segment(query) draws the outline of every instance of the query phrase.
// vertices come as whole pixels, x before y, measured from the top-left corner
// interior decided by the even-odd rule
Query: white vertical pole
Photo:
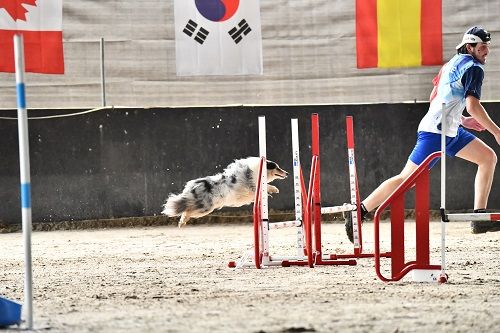
[[[442,272],[444,273],[446,268],[445,253],[445,227],[446,205],[446,141],[447,123],[446,119],[445,108],[446,104],[442,102],[441,119],[441,213],[442,217],[441,224],[441,260]]]
[[[358,190],[356,180],[357,175],[356,174],[355,155],[354,148],[348,148],[348,156],[349,172],[350,186],[351,204],[357,207],[358,201]],[[351,213],[352,220],[354,248],[359,249],[361,248],[360,240],[359,235],[359,227],[358,210],[356,209],[351,212],[346,212],[347,214]]]
[[[360,202],[356,167],[355,160],[355,148],[354,133],[353,116],[347,116],[346,119],[347,148],[348,155],[349,177],[351,204],[357,207]],[[362,253],[362,228],[360,222],[360,216],[358,216],[358,208],[357,208],[351,212],[346,212],[346,214],[351,214],[352,222],[353,241],[355,252]]]
[[[298,119],[291,119],[292,143],[293,163],[294,189],[295,216],[295,220],[302,222],[299,226],[296,227],[297,237],[297,256],[302,257],[304,253],[303,235],[302,207],[302,192],[300,174],[301,166],[300,161],[299,144],[298,123]]]
[[[25,93],[24,74],[24,52],[22,35],[16,34],[14,37],[14,46],[16,74],[17,103],[18,109],[18,126],[19,146],[20,168],[21,203],[22,211],[22,224],[24,244],[25,266],[25,302],[24,306],[26,322],[30,330],[33,330],[32,280],[31,234],[32,228],[30,170],[28,124]]]
[[[100,52],[101,72],[101,80],[102,100],[102,106],[105,107],[106,105],[106,96],[105,77],[105,73],[104,54],[104,38],[100,38]]]
[[[261,223],[262,237],[263,262],[264,264],[268,261],[269,253],[269,231],[268,208],[268,203],[267,180],[267,165],[266,160],[264,162],[261,179],[259,180],[261,183],[261,213],[262,219]],[[267,151],[266,150],[266,124],[264,116],[259,116],[258,120],[259,126],[259,152],[261,159],[262,157],[266,158]]]

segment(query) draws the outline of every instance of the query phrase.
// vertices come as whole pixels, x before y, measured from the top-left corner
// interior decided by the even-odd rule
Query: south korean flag
[[[260,0],[174,0],[175,10],[176,63],[177,75],[181,76],[198,75],[241,75],[262,74],[262,49],[260,11]]]

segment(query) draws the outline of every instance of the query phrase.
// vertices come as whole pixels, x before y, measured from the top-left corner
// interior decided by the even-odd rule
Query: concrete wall
[[[348,173],[345,130],[345,115],[354,115],[356,153],[361,195],[365,196],[384,180],[401,170],[414,144],[418,122],[425,113],[428,104],[405,104],[291,106],[239,106],[204,108],[152,108],[108,109],[76,116],[29,120],[31,162],[33,218],[35,222],[150,216],[160,213],[162,204],[170,192],[179,192],[187,180],[219,172],[234,159],[258,154],[257,116],[265,114],[267,121],[268,156],[291,172],[291,146],[290,117],[299,118],[302,162],[305,174],[309,174],[310,156],[310,115],[315,111],[320,117],[322,197],[324,205],[340,204],[349,199]],[[20,223],[20,213],[17,120],[0,119],[0,130],[3,140],[0,163],[0,223]],[[473,187],[475,167],[457,159],[448,162],[448,209],[471,209],[473,204]],[[275,182],[282,192],[270,200],[270,207],[277,209],[293,209],[292,178]],[[435,168],[432,175],[432,209],[439,208],[439,168]],[[490,208],[500,208],[500,177],[496,175],[490,199]],[[74,110],[29,110],[30,118],[76,112]],[[500,103],[484,103],[495,121],[500,124]],[[490,134],[482,133],[478,135],[499,153],[499,147]],[[15,111],[0,111],[2,117],[15,116]]]

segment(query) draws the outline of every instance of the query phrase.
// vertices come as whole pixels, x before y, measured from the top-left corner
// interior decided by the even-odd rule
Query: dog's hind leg
[[[190,216],[185,212],[183,212],[178,223],[178,227],[180,228],[186,225],[186,224],[190,218]]]

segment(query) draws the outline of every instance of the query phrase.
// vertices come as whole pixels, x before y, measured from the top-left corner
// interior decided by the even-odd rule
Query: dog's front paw
[[[267,190],[269,194],[275,194],[279,193],[279,189],[276,187],[272,185],[268,185]]]

